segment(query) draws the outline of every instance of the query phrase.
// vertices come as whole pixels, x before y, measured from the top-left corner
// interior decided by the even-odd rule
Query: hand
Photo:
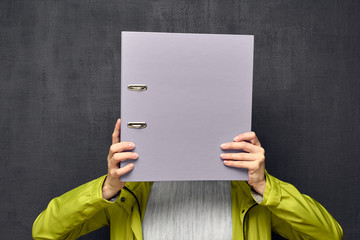
[[[246,152],[236,153],[225,153],[221,154],[221,158],[224,159],[223,163],[227,166],[239,168],[244,168],[248,169],[248,173],[249,179],[248,184],[252,186],[256,192],[257,192],[263,196],[266,184],[265,173],[265,151],[262,147],[255,133],[253,132],[249,132],[238,135],[234,138],[234,142],[230,142],[222,144],[221,148],[225,150],[235,149],[238,150],[243,150]]]
[[[121,176],[129,172],[134,168],[134,164],[130,163],[120,168],[119,163],[128,159],[138,159],[138,154],[133,152],[123,152],[125,151],[134,149],[135,144],[130,142],[120,142],[120,131],[121,121],[122,120],[118,119],[115,126],[114,131],[112,135],[112,142],[107,159],[108,165],[108,175],[103,185],[102,190],[102,194],[104,199],[109,199],[114,196],[125,186],[125,182],[121,182],[120,179]]]

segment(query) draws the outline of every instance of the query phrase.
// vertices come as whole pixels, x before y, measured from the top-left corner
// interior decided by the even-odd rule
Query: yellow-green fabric
[[[319,240],[342,239],[343,233],[341,227],[331,215],[326,211],[324,207],[308,196],[302,194],[292,185],[284,182],[266,173],[266,186],[262,202],[258,205],[252,195],[250,186],[244,181],[231,181],[232,207],[233,239],[260,240],[271,239],[271,230],[288,239],[314,239]],[[123,188],[118,199],[113,203],[103,199],[101,189],[106,176],[103,176],[68,192],[59,197],[53,199],[48,206],[36,219],[33,226],[33,239],[73,239],[106,225],[110,225],[110,236],[112,240],[142,240],[142,230],[141,223],[146,209],[147,201],[152,182],[138,182],[126,183],[126,185],[138,198],[141,210],[141,216],[135,197]]]

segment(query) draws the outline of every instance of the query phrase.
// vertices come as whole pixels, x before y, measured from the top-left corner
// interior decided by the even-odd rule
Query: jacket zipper
[[[249,208],[248,209],[245,214],[244,216],[243,223],[243,239],[246,240],[245,231],[245,229],[246,217],[250,210],[257,205],[259,204],[254,204]]]
[[[139,209],[140,219],[141,217],[141,210],[138,198],[136,196],[130,189],[125,186],[122,188],[128,191],[128,192],[132,194],[136,201]]]

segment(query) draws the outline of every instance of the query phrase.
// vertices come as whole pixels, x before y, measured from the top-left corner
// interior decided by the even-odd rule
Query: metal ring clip
[[[139,129],[146,128],[147,126],[148,125],[144,122],[128,122],[127,124],[128,128]]]
[[[147,85],[143,84],[129,84],[131,85],[127,85],[129,86],[127,87],[129,91],[146,91],[147,89]]]

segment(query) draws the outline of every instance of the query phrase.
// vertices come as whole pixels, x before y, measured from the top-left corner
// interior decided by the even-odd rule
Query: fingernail
[[[220,154],[221,158],[226,158],[226,154],[221,154],[221,156]]]
[[[226,148],[226,144],[221,144],[221,148]]]
[[[129,166],[130,169],[133,169],[134,168],[134,164],[132,163],[130,163]]]
[[[239,139],[240,138],[236,137],[232,140],[234,141],[238,141]]]
[[[129,143],[129,147],[132,148],[136,146],[132,143]]]
[[[224,161],[222,162],[226,165],[228,165],[229,162],[228,161]]]
[[[138,156],[138,154],[136,153],[134,153],[132,154],[134,158],[137,158]]]

